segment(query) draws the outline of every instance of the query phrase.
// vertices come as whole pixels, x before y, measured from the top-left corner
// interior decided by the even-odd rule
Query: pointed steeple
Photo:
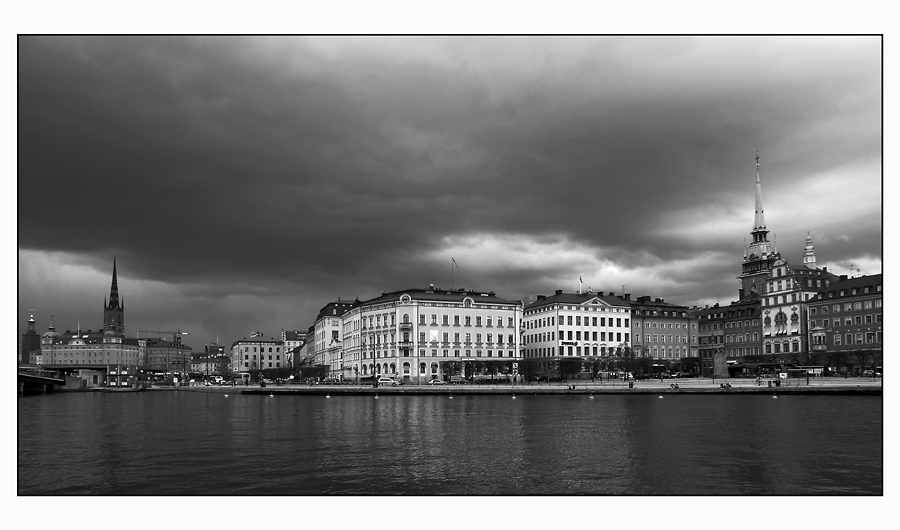
[[[806,241],[806,245],[803,254],[803,264],[809,268],[814,269],[816,268],[816,258],[815,249],[812,243],[810,232],[808,230]]]
[[[119,297],[117,278],[117,263],[114,257],[114,263],[113,272],[109,297],[104,306],[104,331],[114,331],[120,334],[124,334],[124,307],[121,303]]]
[[[755,209],[754,230],[761,229],[759,228],[765,229],[766,226],[762,202],[761,185],[759,160],[760,158],[757,150],[756,155],[756,186]]]
[[[111,309],[120,307],[119,302],[118,290],[117,281],[117,267],[116,260],[114,257],[114,266],[112,278],[110,294],[108,303],[107,307]]]
[[[756,189],[754,227],[751,233],[752,237],[752,241],[749,249],[750,253],[750,259],[760,259],[765,257],[769,254],[776,251],[771,247],[767,238],[768,231],[766,226],[762,202],[761,185],[759,162],[760,157],[757,150],[756,159]]]

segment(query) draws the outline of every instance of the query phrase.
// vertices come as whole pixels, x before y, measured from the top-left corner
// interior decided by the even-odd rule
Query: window
[[[424,343],[426,340],[425,332],[420,332],[419,335],[419,341],[420,343]],[[380,335],[378,338],[380,342]]]
[[[465,326],[471,326],[471,317],[468,315],[466,315],[465,318]]]
[[[426,315],[424,314],[420,314],[419,317],[419,324],[422,325],[426,324]]]
[[[443,325],[447,326],[448,324],[449,326],[449,316],[447,315],[443,315],[442,320]]]
[[[431,324],[433,325],[437,325],[437,316],[436,314],[432,314],[431,317]]]
[[[487,318],[486,316],[486,323],[487,327],[492,327],[492,317],[488,316]]]
[[[476,316],[476,326],[480,326],[479,327],[482,325],[482,317],[480,316]]]

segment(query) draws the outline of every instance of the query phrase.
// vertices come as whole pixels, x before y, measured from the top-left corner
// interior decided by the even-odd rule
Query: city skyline
[[[218,338],[223,345],[260,330],[266,337],[312,325],[319,308],[334,300],[371,299],[383,292],[430,285],[491,291],[509,300],[580,289],[659,297],[684,306],[736,301],[741,260],[753,227],[757,151],[769,239],[788,262],[799,265],[809,231],[821,266],[838,275],[882,273],[882,177],[881,38],[872,37],[285,38],[19,37],[18,120],[18,320],[21,331],[32,312],[42,332],[53,314],[58,328],[99,328],[115,257],[130,337],[139,329],[188,330],[185,342],[195,349]],[[30,201],[35,203],[34,215],[23,214]]]

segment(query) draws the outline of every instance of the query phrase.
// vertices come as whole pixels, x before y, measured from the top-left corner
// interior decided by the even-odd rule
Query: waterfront
[[[701,395],[561,395],[454,395],[344,395],[324,396],[254,395],[214,392],[147,392],[133,393],[77,392],[18,398],[18,494],[23,495],[382,495],[386,494],[543,495],[881,495],[883,491],[883,412],[881,396],[795,395],[775,399],[769,394],[735,396]]]

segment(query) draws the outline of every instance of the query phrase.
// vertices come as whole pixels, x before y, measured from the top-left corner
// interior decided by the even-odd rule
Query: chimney
[[[840,275],[840,281],[844,281],[848,279],[848,276],[846,275]]]
[[[544,295],[537,295],[537,299],[538,301],[546,299],[546,296]]]
[[[630,293],[626,293],[624,299],[624,300],[629,301],[630,301]]]
[[[556,290],[555,293],[555,295],[560,295],[564,292],[561,290]]]

